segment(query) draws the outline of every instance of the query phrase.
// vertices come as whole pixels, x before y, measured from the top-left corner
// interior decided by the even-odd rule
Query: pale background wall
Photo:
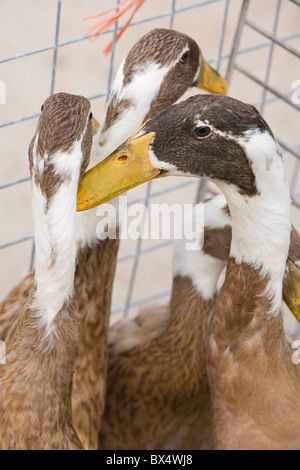
[[[19,53],[46,46],[54,43],[57,5],[56,0],[0,0],[0,59]],[[38,112],[43,101],[50,93],[53,50],[2,63],[0,63],[0,79],[5,81],[7,89],[6,104],[0,106],[0,123],[26,115]],[[101,52],[113,36],[110,32],[93,43],[87,40],[59,48],[54,92],[64,91],[89,97],[106,91],[110,59]],[[174,28],[188,34],[198,42],[206,59],[210,60],[218,56],[225,1],[220,1],[192,9],[175,15]],[[35,130],[37,118],[0,128],[0,186],[12,180],[28,176],[27,149]],[[32,223],[30,201],[30,182],[0,190],[0,244],[32,233]],[[172,246],[141,256],[133,292],[133,301],[170,288]],[[63,0],[62,4],[59,42],[82,36],[87,26],[95,20],[83,21],[83,17],[112,7],[116,2],[109,0]],[[11,288],[27,274],[29,265],[32,242],[28,241],[0,251],[0,300],[4,298]],[[292,145],[299,141],[299,113],[285,103],[277,102],[267,106],[264,115],[276,134]],[[299,60],[276,46],[269,82],[283,93],[291,90],[292,82],[300,78]],[[113,77],[122,59],[139,37],[156,27],[169,27],[170,17],[165,17],[131,27],[126,32],[117,45],[113,71]],[[282,0],[280,18],[277,33],[279,37],[300,31],[300,8],[288,0]],[[267,31],[272,32],[276,0],[252,0],[248,16]],[[235,71],[229,92],[233,96],[247,102],[257,103],[261,98],[262,89]],[[133,259],[118,264],[113,296],[113,308],[117,309],[125,303]],[[265,77],[268,47],[239,56],[239,63],[263,80]],[[223,53],[229,55],[237,24],[242,0],[230,0]],[[187,187],[152,199],[153,202],[169,202],[194,203],[197,186],[196,182]],[[147,0],[136,16],[135,20],[169,11],[172,5],[172,0]],[[297,177],[297,192],[300,200],[300,179],[296,159],[285,151],[284,155],[289,181]],[[241,43],[242,48],[263,42],[261,35],[245,27]],[[152,182],[152,192],[184,181],[179,177]],[[93,114],[101,120],[105,104],[105,98],[99,98],[92,101]],[[136,242],[123,240],[120,252],[121,257],[136,250]],[[128,198],[132,200],[145,193],[146,187],[142,186],[129,193]],[[300,229],[299,210],[293,209],[293,222]],[[197,3],[190,0],[177,0],[176,8]],[[287,42],[299,50],[300,38]],[[220,71],[225,74],[227,66],[227,60],[222,60]],[[141,246],[145,247],[154,242],[146,241]],[[186,97],[197,92],[192,90]],[[160,303],[167,302],[165,297]]]

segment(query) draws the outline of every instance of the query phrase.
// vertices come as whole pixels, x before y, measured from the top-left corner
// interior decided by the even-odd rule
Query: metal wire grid
[[[282,0],[277,0],[274,18],[272,35],[247,18],[247,13],[249,8],[250,0],[244,0],[242,8],[239,22],[232,49],[226,77],[229,84],[234,71],[237,71],[250,79],[262,88],[262,97],[260,102],[255,104],[263,115],[266,104],[277,100],[281,100],[299,112],[300,107],[291,100],[292,91],[283,93],[269,85],[269,81],[274,49],[275,44],[279,46],[292,55],[300,59],[300,51],[286,44],[287,41],[299,36],[299,34],[291,35],[284,38],[277,38],[276,36]],[[237,54],[242,34],[245,26],[249,27],[271,41],[269,47],[269,51],[265,75],[265,79],[261,80],[237,63]],[[300,141],[292,147],[280,138],[277,137],[278,142],[282,148],[298,159],[295,164],[295,169],[298,168],[300,157]],[[290,188],[294,205],[300,209],[300,205],[293,196],[295,192],[296,178],[294,177]],[[300,6],[300,1],[296,0],[289,0],[293,3]],[[270,92],[274,97],[267,99],[267,92]],[[296,177],[297,171],[294,174]]]
[[[66,41],[59,42],[59,36],[62,2],[64,0],[57,0],[57,9],[55,35],[53,44],[39,48],[5,57],[0,59],[0,64],[32,55],[42,53],[53,49],[53,57],[51,75],[50,95],[54,94],[57,58],[59,48],[89,39],[89,35],[82,35]],[[169,29],[172,29],[175,14],[180,13],[195,8],[214,3],[226,2],[225,15],[227,17],[228,4],[230,0],[208,0],[191,4],[180,8],[176,8],[176,0],[171,0],[171,9],[163,13],[131,22],[130,27],[146,22],[154,21],[159,18],[170,17]],[[107,30],[105,34],[113,33],[112,48],[110,59],[107,87],[105,91],[86,97],[90,100],[105,97],[108,101],[112,83],[112,75],[114,63],[117,31],[118,32],[120,28],[117,21],[114,26]],[[40,115],[40,111],[32,114],[26,115],[7,121],[0,123],[0,128],[16,124],[20,122],[36,118]],[[13,245],[18,244],[33,238],[32,234],[19,238],[0,245],[0,249],[8,248]],[[0,190],[29,181],[30,176],[20,179],[11,181],[0,186]],[[218,68],[222,57],[221,55],[222,49],[223,37],[225,29],[225,23],[224,22],[220,44],[220,53],[217,59],[212,59],[208,62],[217,62]],[[30,271],[33,266],[33,255],[30,261]],[[116,0],[116,5],[120,4],[120,0]]]
[[[251,0],[244,0],[242,4],[240,18],[236,31],[231,53],[226,55],[223,51],[224,38],[228,19],[228,12],[231,0],[208,0],[190,4],[180,8],[176,7],[176,0],[170,0],[170,9],[160,14],[151,16],[131,22],[130,27],[146,22],[154,21],[163,17],[169,17],[169,28],[172,29],[175,15],[185,11],[198,8],[212,3],[222,3],[224,10],[222,25],[220,33],[218,56],[208,60],[218,71],[222,62],[229,59],[226,77],[229,85],[234,72],[238,71],[262,87],[262,96],[260,102],[254,103],[259,109],[262,114],[266,104],[278,100],[285,102],[299,111],[300,107],[294,104],[291,100],[292,91],[282,93],[269,85],[269,80],[275,44],[281,47],[298,58],[300,58],[299,52],[286,44],[289,41],[300,37],[300,32],[279,38],[276,33],[282,0],[277,0],[272,35],[259,26],[250,21],[247,17],[248,8]],[[165,290],[144,298],[133,300],[133,291],[136,279],[137,269],[141,256],[150,252],[168,247],[173,241],[164,241],[142,249],[142,240],[138,238],[136,248],[133,252],[118,258],[118,264],[130,259],[134,260],[128,284],[128,289],[125,304],[113,310],[112,314],[124,312],[125,317],[130,309],[169,296],[170,290]],[[60,42],[59,40],[62,0],[58,0],[54,44],[24,52],[0,59],[0,64],[6,62],[46,51],[53,50],[53,59],[52,64],[50,94],[53,94],[55,86],[56,68],[58,51],[62,47],[86,40],[89,36],[84,35]],[[267,47],[269,48],[269,52],[265,75],[265,79],[261,80],[238,64],[238,56]],[[89,96],[88,100],[94,100],[98,98],[108,98],[111,89],[116,43],[116,35],[120,28],[117,23],[105,33],[113,33],[113,41],[106,90],[95,95]],[[142,202],[147,206],[152,198],[187,187],[196,182],[189,180],[176,185],[156,192],[152,191],[152,182],[147,183],[146,194],[131,202],[130,204]],[[245,26],[249,27],[261,34],[265,40],[258,44],[245,48],[240,48],[240,42]],[[296,178],[299,168],[300,152],[300,143],[291,146],[279,139],[280,146],[296,158],[294,177],[290,187],[292,196],[295,192]],[[12,120],[0,123],[0,128],[38,117],[41,112],[37,112],[32,114],[19,117]],[[208,191],[211,191],[204,180],[200,180],[196,193],[195,202],[202,200]],[[9,241],[0,245],[0,249],[4,249],[13,245],[19,244],[33,238],[32,233],[21,238]],[[0,190],[17,185],[29,180],[29,176],[9,182],[0,186]],[[30,271],[34,262],[34,243],[30,259]],[[300,0],[284,0],[295,4],[300,7]],[[300,204],[295,200],[295,205],[300,209]],[[271,93],[272,97],[267,97],[267,92]],[[116,4],[120,4],[120,0],[116,0]]]

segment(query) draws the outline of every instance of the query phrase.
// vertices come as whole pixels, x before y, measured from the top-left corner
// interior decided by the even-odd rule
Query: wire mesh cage
[[[0,299],[34,267],[34,254],[30,199],[30,186],[27,165],[27,148],[35,129],[41,103],[50,94],[61,91],[85,95],[91,100],[94,114],[100,122],[116,71],[122,59],[139,37],[156,27],[173,28],[188,34],[198,42],[207,61],[228,79],[230,96],[254,104],[266,118],[278,139],[283,151],[293,203],[293,223],[300,230],[299,210],[300,206],[300,143],[299,136],[300,70],[299,65],[300,51],[300,1],[294,0],[211,0],[196,2],[189,0],[148,0],[139,11],[120,41],[116,43],[116,35],[121,26],[117,23],[91,45],[88,38],[82,18],[91,13],[110,8],[112,1],[82,0],[60,0],[53,2],[30,0],[1,0],[0,7],[0,64],[0,122],[2,166],[0,177],[0,216],[1,222],[0,245]],[[170,291],[172,275],[171,264],[173,239],[139,240],[122,240],[114,286],[112,314],[134,314],[138,307],[156,301],[166,301]],[[176,177],[149,183],[128,193],[129,204],[140,202],[146,205],[156,202],[168,202],[195,203],[215,191],[214,185],[191,178],[187,180]],[[112,53],[106,58],[101,51],[112,38]],[[194,90],[185,94],[183,98],[195,93]]]

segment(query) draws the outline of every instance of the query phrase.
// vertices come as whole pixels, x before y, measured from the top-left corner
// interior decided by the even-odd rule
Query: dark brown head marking
[[[179,55],[187,45],[190,57],[195,58],[196,62],[195,74],[199,64],[199,48],[195,41],[185,34],[173,30],[157,28],[144,35],[132,48],[126,58],[124,66],[124,74],[129,82],[131,78],[131,74],[136,66],[143,66],[149,62],[152,62],[162,66],[168,66],[179,57]],[[188,59],[188,57],[184,57],[183,61]]]
[[[262,117],[254,107],[227,96],[211,95],[197,95],[171,107],[145,125],[144,132],[155,132],[155,137],[151,145],[158,160],[173,164],[182,172],[198,176],[203,176],[215,180],[223,181],[237,186],[242,194],[250,196],[257,194],[255,178],[251,165],[243,149],[235,139],[225,136],[242,137],[244,132],[253,129],[258,129],[264,132],[272,133],[269,127]],[[199,139],[195,131],[197,119],[212,125],[218,132],[212,132],[208,138]]]
[[[139,40],[131,49],[125,59],[123,70],[123,87],[129,84],[137,72],[141,72],[152,64],[161,67],[167,67],[174,63],[174,65],[166,76],[162,82],[159,92],[153,99],[150,109],[144,120],[145,121],[155,116],[160,112],[168,107],[179,99],[189,87],[193,86],[196,73],[199,67],[200,61],[200,51],[196,42],[188,36],[173,30],[163,29],[157,28],[148,33]],[[130,100],[126,99],[119,100],[115,93],[111,98],[107,109],[106,120],[103,130],[104,131],[117,119],[124,108],[128,108],[131,104]]]
[[[29,148],[29,157],[30,171],[35,183],[40,186],[42,192],[47,200],[47,204],[59,185],[68,177],[58,173],[50,159],[55,153],[60,152],[71,155],[72,146],[77,141],[81,141],[81,147],[83,155],[80,172],[80,179],[88,166],[92,142],[92,123],[89,117],[91,107],[89,102],[85,97],[63,93],[58,93],[47,98],[42,107],[42,112],[38,122],[36,133],[31,142]],[[34,162],[34,153],[38,161]]]

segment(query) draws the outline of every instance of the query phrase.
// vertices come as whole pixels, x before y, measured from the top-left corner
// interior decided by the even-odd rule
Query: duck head
[[[93,149],[91,167],[100,162],[116,148],[147,120],[152,118],[176,102],[190,87],[198,87],[214,93],[227,93],[227,84],[224,78],[222,77],[207,64],[196,42],[187,35],[173,30],[163,29],[154,29],[138,40],[121,63],[116,75],[109,98],[102,124],[99,128]]]
[[[153,95],[149,111],[144,117],[144,121],[153,117],[171,105],[182,96],[187,89],[194,86],[213,93],[226,94],[228,90],[227,81],[211,68],[205,60],[199,47],[195,41],[185,34],[172,30],[158,28],[149,32],[138,41],[129,52],[120,69],[120,73],[114,90],[116,94],[121,88],[125,89],[127,85],[135,82],[135,93]],[[140,77],[142,88],[138,91]],[[134,95],[132,101],[136,100]]]
[[[124,112],[133,107],[143,108],[143,122],[153,117],[176,102],[185,92],[189,87],[198,87],[211,93],[226,94],[228,90],[227,81],[206,62],[200,49],[196,42],[185,34],[173,30],[156,28],[139,39],[129,52],[119,68],[112,90],[108,107],[109,122],[104,123],[104,128],[117,118],[111,110],[122,101],[122,110],[118,107],[118,114]]]
[[[85,174],[79,188],[77,203],[77,210],[85,210],[107,201],[119,194],[148,180],[162,176],[187,176],[200,177],[236,185],[243,194],[254,195],[257,191],[255,178],[251,165],[247,159],[243,146],[249,140],[251,132],[267,133],[270,137],[270,141],[274,141],[272,132],[255,107],[226,96],[210,95],[196,95],[187,100],[172,106],[149,121],[128,138],[126,142],[99,164]]]
[[[81,96],[64,93],[58,93],[47,98],[41,108],[41,114],[39,118],[36,132],[29,146],[29,164],[32,181],[35,186],[39,187],[47,202],[47,207],[52,197],[62,183],[70,181],[75,175],[77,186],[85,171],[89,162],[92,143],[92,115],[90,102],[85,98]]]

